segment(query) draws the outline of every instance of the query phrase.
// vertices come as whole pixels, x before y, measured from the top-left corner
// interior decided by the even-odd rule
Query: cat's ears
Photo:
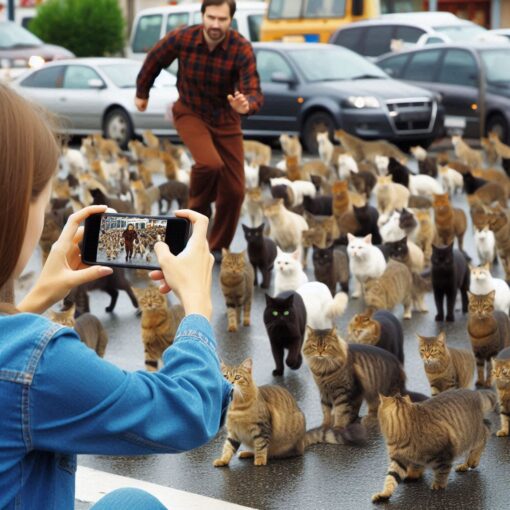
[[[372,234],[369,234],[363,238],[363,241],[367,244],[372,244]]]
[[[293,259],[297,261],[300,261],[301,257],[301,250],[299,246],[295,251],[291,254]]]
[[[356,239],[356,237],[350,233],[347,233],[348,242],[350,243],[352,241]]]
[[[246,370],[251,374],[252,373],[253,363],[252,358],[248,358],[241,363],[241,367]]]
[[[230,250],[227,248],[222,248],[222,257],[224,257],[230,253]]]
[[[441,343],[446,344],[446,335],[444,331],[440,331],[436,338],[437,341]]]

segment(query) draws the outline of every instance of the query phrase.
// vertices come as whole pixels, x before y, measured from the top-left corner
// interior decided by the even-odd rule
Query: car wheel
[[[110,138],[116,141],[122,149],[126,149],[129,141],[133,138],[134,132],[131,119],[128,113],[123,108],[115,108],[110,111],[107,114],[104,121],[104,135],[106,138]]]
[[[313,154],[317,154],[318,148],[317,140],[316,138],[318,133],[327,131],[332,139],[335,128],[334,120],[330,114],[322,111],[320,112],[312,113],[305,121],[301,136],[307,151]]]
[[[489,134],[491,132],[496,132],[500,140],[504,143],[509,143],[509,136],[508,123],[504,116],[500,114],[494,114],[489,117],[486,124],[486,134]]]

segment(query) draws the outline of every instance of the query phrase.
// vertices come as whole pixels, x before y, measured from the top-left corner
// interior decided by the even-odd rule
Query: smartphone
[[[85,264],[150,270],[160,269],[154,249],[155,242],[162,241],[167,244],[174,255],[179,254],[185,247],[190,236],[191,222],[185,218],[108,213],[90,215],[85,221],[82,248],[82,260]]]

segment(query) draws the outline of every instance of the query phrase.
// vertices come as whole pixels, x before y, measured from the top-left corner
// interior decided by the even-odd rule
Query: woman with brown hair
[[[104,212],[107,206],[90,206],[71,215],[50,254],[34,287],[16,307],[3,304],[0,309],[0,508],[5,510],[43,508],[65,510],[74,508],[76,454],[139,455],[182,452],[204,444],[217,433],[230,399],[231,387],[222,376],[213,332],[209,322],[212,311],[210,291],[213,261],[206,239],[208,219],[192,211],[178,211],[178,216],[189,218],[195,228],[186,248],[176,258],[165,243],[157,243],[154,247],[162,270],[151,273],[151,279],[160,282],[160,292],[167,293],[172,289],[183,305],[186,315],[178,329],[173,345],[163,353],[164,367],[154,373],[126,372],[100,358],[80,341],[74,330],[60,326],[39,315],[65,297],[73,287],[110,274],[112,269],[100,266],[86,267],[81,261],[78,245],[84,234],[80,224],[91,214]],[[46,115],[5,86],[0,85],[0,287],[20,275],[39,241],[60,151]],[[135,489],[122,489],[106,496],[94,506],[94,510],[113,508],[159,510],[166,508],[153,496]]]
[[[135,240],[138,240],[138,236],[133,224],[128,224],[127,227],[122,234],[124,241],[125,248],[126,254],[126,262],[132,258],[133,252],[133,248],[134,248],[133,244]]]

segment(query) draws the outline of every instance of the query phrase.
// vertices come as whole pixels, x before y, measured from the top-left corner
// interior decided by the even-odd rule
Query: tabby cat
[[[319,218],[305,211],[304,216],[309,228],[313,228],[317,227],[325,231],[326,237],[325,245],[329,245],[339,237],[340,233],[337,222],[334,216]],[[320,244],[315,244],[318,246]]]
[[[491,208],[488,216],[489,228],[494,232],[496,244],[496,249],[503,269],[505,274],[505,280],[510,282],[510,222],[508,218],[506,210],[498,204],[496,207]]]
[[[473,353],[467,350],[450,347],[446,346],[446,337],[444,332],[440,332],[438,336],[434,337],[425,337],[417,334],[419,342],[419,352],[424,364],[425,373],[430,384],[432,396],[451,389],[466,388],[470,386],[473,379],[475,368],[475,359]]]
[[[148,371],[157,371],[158,367],[158,362],[162,357],[164,351],[173,343],[177,329],[185,314],[184,309],[180,304],[169,307],[166,296],[160,293],[158,288],[150,286],[144,289],[133,289],[138,298],[140,305],[141,315],[142,340],[144,345],[145,359],[145,366]]]
[[[58,312],[54,311],[50,311],[50,320],[67,327],[74,328],[80,339],[83,343],[96,352],[100,357],[104,357],[104,355],[108,341],[108,336],[100,320],[95,315],[88,313],[81,315],[76,319],[74,318],[75,310],[74,304],[69,309]]]
[[[242,226],[247,244],[248,257],[254,271],[254,285],[258,286],[258,277],[257,270],[260,270],[262,277],[261,288],[265,289],[269,288],[271,280],[271,276],[277,252],[277,247],[275,242],[271,239],[264,237],[264,222],[256,228],[250,228],[243,224]]]
[[[510,431],[510,348],[504,348],[498,355],[498,356],[492,359],[492,375],[495,382],[499,403],[499,411],[501,423],[501,429],[495,434],[499,437],[505,437],[509,435]]]
[[[425,266],[429,266],[432,253],[432,245],[435,235],[435,228],[433,224],[429,210],[415,209],[412,211],[416,217],[419,226],[413,238],[414,242],[420,247],[424,254]]]
[[[431,487],[434,490],[446,488],[449,475],[454,459],[465,453],[467,454],[466,462],[456,467],[456,472],[464,472],[477,467],[490,434],[490,421],[484,418],[494,408],[496,401],[495,395],[488,391],[475,391],[464,389],[458,389],[445,392],[423,402],[413,404],[408,397],[394,396],[382,396],[378,412],[379,424],[387,445],[390,461],[383,490],[372,497],[373,502],[385,501],[390,498],[401,480],[417,480],[421,478],[426,467],[432,467],[434,474],[434,480]]]
[[[462,138],[460,135],[455,135],[451,137],[452,144],[454,147],[455,154],[458,159],[463,163],[469,166],[474,167],[483,167],[483,156],[481,151],[475,150],[470,147]]]
[[[507,194],[505,188],[498,183],[489,181],[478,177],[473,176],[471,172],[463,173],[464,187],[466,191],[469,203],[473,203],[475,201],[479,201],[486,205],[491,205],[493,202],[498,201],[502,207],[506,207],[507,199]]]
[[[250,317],[254,286],[254,270],[251,264],[247,259],[244,251],[240,253],[232,253],[227,249],[223,247],[220,274],[220,282],[222,291],[226,301],[228,321],[228,331],[233,332],[237,331],[239,322],[241,317],[241,309],[243,312],[243,326],[250,326]]]
[[[463,238],[467,228],[467,219],[463,210],[452,207],[447,193],[439,195],[434,195],[434,200],[433,204],[435,224],[438,241],[437,244],[447,245],[453,242],[454,238],[457,237],[459,249],[463,250]]]
[[[212,463],[216,467],[227,466],[242,444],[249,448],[239,453],[241,459],[253,458],[255,466],[267,465],[268,458],[282,458],[303,455],[305,448],[310,445],[322,442],[339,443],[335,435],[318,428],[306,432],[306,424],[304,415],[291,393],[283,387],[272,385],[256,386],[252,376],[252,359],[248,358],[238,366],[228,366],[222,363],[221,367],[225,378],[234,385],[233,398],[228,410],[226,420],[227,436],[221,456]]]
[[[510,346],[510,321],[508,315],[501,311],[494,310],[494,305],[495,291],[491,291],[489,294],[480,296],[469,293],[469,312],[467,328],[477,365],[477,380],[476,385],[489,388],[492,386],[491,372],[491,359],[497,355],[503,349]]]
[[[342,292],[348,292],[350,275],[349,268],[349,263],[346,252],[340,248],[336,249],[332,245],[326,248],[314,247],[313,254],[314,275],[316,280],[327,285],[333,296],[336,294],[337,284],[340,284]]]

